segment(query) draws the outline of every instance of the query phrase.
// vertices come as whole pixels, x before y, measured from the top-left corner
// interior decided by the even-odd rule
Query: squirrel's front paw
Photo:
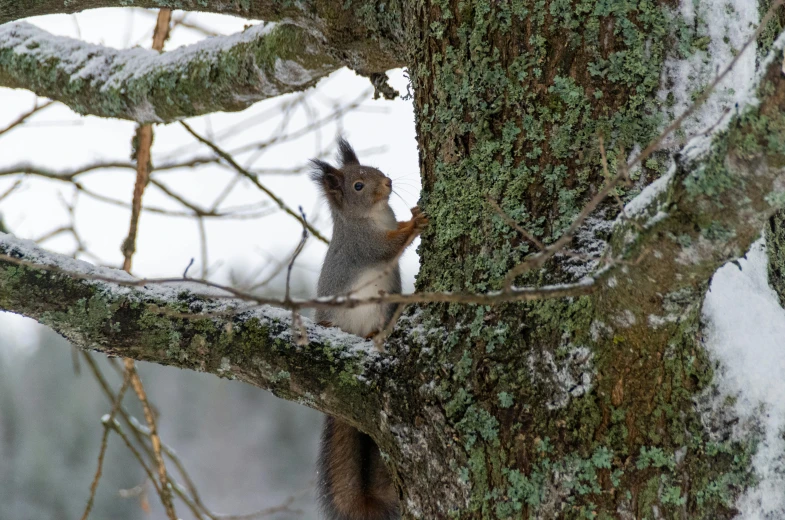
[[[425,228],[428,224],[429,220],[425,213],[418,207],[420,206],[416,206],[411,209],[412,219],[414,226],[415,231],[419,232]]]

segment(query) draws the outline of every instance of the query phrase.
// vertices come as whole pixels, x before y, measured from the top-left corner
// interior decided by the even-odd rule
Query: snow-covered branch
[[[324,62],[323,52],[342,66],[347,66],[361,74],[380,80],[386,70],[404,66],[407,54],[401,0],[389,0],[380,4],[373,0],[356,0],[352,2],[341,0],[327,0],[316,2],[282,2],[278,0],[261,0],[250,2],[234,2],[203,0],[184,0],[173,3],[165,0],[85,0],[20,2],[16,0],[0,0],[0,25],[30,16],[60,13],[73,13],[100,7],[172,8],[181,10],[229,14],[249,19],[283,23],[300,28],[293,46],[287,49],[288,57],[279,56],[278,49],[269,46],[265,51],[259,45],[255,51],[269,57],[296,61],[310,72],[320,62]],[[252,70],[243,69],[237,70],[230,68],[222,75],[227,77],[233,70],[251,80],[255,75]],[[197,69],[199,74],[215,73],[220,67],[203,65]],[[3,46],[0,42],[0,80],[3,80]],[[237,91],[237,98],[258,95],[253,91],[249,94],[242,88]],[[292,55],[298,50],[303,51],[301,60],[296,60]],[[319,41],[322,50],[313,50],[313,43]],[[228,90],[235,82],[230,81],[224,88]],[[236,110],[236,108],[216,108],[213,110]],[[32,85],[23,85],[19,87],[32,89]],[[177,78],[175,70],[170,78]],[[0,81],[0,85],[10,86]],[[251,102],[245,101],[245,107]]]
[[[60,101],[79,113],[127,119],[145,123],[170,121],[212,112],[241,110],[260,100],[307,88],[341,66],[309,32],[292,25],[258,25],[232,36],[210,38],[196,44],[165,53],[139,48],[118,50],[53,35],[30,24],[20,22],[0,26],[0,86],[29,89],[39,95]]]
[[[131,2],[124,0],[41,0],[34,2],[21,2],[17,0],[0,0],[0,24],[32,16],[51,14],[66,14],[75,13],[89,9],[115,7],[160,8],[174,8],[189,11],[209,12],[234,15],[246,18],[270,20],[276,20],[283,16],[295,15],[298,11],[296,3],[289,3],[284,7],[282,2],[274,0],[247,2],[208,1],[200,0],[181,0],[174,2],[167,0],[135,0]]]
[[[238,379],[269,390],[284,398],[298,401],[318,409],[351,418],[377,401],[370,386],[385,369],[385,355],[376,353],[371,342],[343,332],[318,326],[306,319],[298,319],[298,330],[293,334],[291,312],[267,306],[253,306],[227,297],[227,293],[216,289],[210,295],[202,285],[196,295],[194,283],[156,284],[136,287],[125,285],[136,279],[122,271],[98,267],[41,249],[33,243],[0,233],[0,255],[15,258],[17,262],[0,259],[0,309],[29,317],[55,330],[79,348]],[[297,341],[304,331],[308,341]],[[231,312],[245,305],[249,310]],[[184,319],[183,312],[193,316]]]

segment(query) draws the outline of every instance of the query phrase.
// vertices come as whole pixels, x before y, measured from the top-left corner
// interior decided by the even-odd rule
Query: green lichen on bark
[[[775,114],[752,111],[737,118],[732,129],[714,140],[712,153],[682,173],[672,194],[674,213],[660,225],[638,224],[648,231],[628,245],[626,230],[615,229],[611,238],[628,262],[635,263],[648,248],[658,254],[620,272],[613,285],[584,298],[489,307],[429,306],[419,315],[423,328],[446,328],[439,347],[427,350],[416,369],[436,365],[434,405],[442,407],[454,432],[469,497],[455,518],[593,518],[627,510],[642,518],[655,518],[655,509],[666,518],[731,518],[738,493],[754,482],[748,462],[755,445],[751,439],[715,439],[694,403],[712,385],[711,364],[700,342],[700,305],[712,273],[726,261],[743,254],[774,207],[764,196],[773,186],[781,151],[774,145],[781,133]],[[597,136],[603,137],[611,168],[637,144],[644,148],[664,124],[658,94],[665,57],[685,57],[704,46],[667,3],[640,1],[614,3],[580,2],[434,2],[419,2],[410,37],[428,42],[414,53],[412,73],[424,185],[422,205],[432,218],[420,249],[422,260],[418,289],[476,292],[499,289],[508,270],[535,248],[493,212],[485,197],[497,201],[506,214],[546,243],[555,240],[603,182]],[[569,279],[557,261],[519,280],[533,284]],[[764,182],[749,182],[750,166],[736,163],[764,158],[770,168]],[[649,181],[665,172],[664,156],[657,156],[641,170]],[[554,401],[566,379],[580,389]],[[760,91],[774,107],[781,103],[766,85]],[[689,270],[673,261],[688,257]],[[618,190],[622,199],[637,192]]]
[[[497,288],[508,269],[533,249],[500,219],[493,216],[484,198],[490,195],[508,215],[545,241],[554,239],[578,214],[592,189],[603,183],[598,136],[604,137],[612,169],[618,152],[651,140],[660,124],[655,99],[668,33],[664,8],[655,2],[598,3],[591,1],[572,4],[525,2],[464,2],[456,14],[448,2],[430,4],[431,17],[419,36],[442,42],[427,49],[412,77],[418,92],[418,125],[428,172],[422,204],[434,219],[427,247],[423,247],[423,279],[429,280],[430,290],[485,290]],[[442,269],[437,266],[454,264],[455,257],[465,262],[457,269]],[[485,245],[484,254],[462,254],[481,244]],[[448,182],[459,176],[462,182]]]
[[[777,211],[770,219],[765,231],[768,262],[767,267],[769,285],[773,288],[779,299],[781,304],[785,305],[785,211]]]
[[[618,154],[652,138],[660,124],[654,99],[668,35],[665,8],[654,2],[643,1],[616,4],[540,2],[484,2],[460,3],[434,2],[421,6],[422,23],[415,28],[413,38],[427,39],[431,43],[416,56],[412,76],[416,91],[417,121],[425,175],[422,205],[432,218],[421,247],[422,265],[419,289],[483,291],[498,289],[508,270],[534,250],[487,205],[486,195],[495,200],[507,214],[545,242],[553,241],[578,213],[594,189],[603,182],[598,136],[603,136],[612,166]],[[559,383],[559,373],[551,368],[585,345],[595,309],[589,298],[486,307],[432,309],[435,323],[461,323],[430,362],[435,366],[457,367],[468,356],[472,361],[471,377],[453,368],[450,381],[438,397],[456,425],[467,452],[465,473],[472,486],[466,517],[501,518],[512,510],[524,517],[536,513],[531,504],[513,501],[497,510],[495,504],[505,494],[511,472],[530,469],[535,438],[559,438],[576,450],[570,454],[576,461],[600,448],[585,437],[603,420],[597,402],[565,410],[546,407]],[[481,397],[502,391],[514,396],[515,405],[505,407]],[[561,276],[547,271],[528,277],[526,282],[539,283]],[[596,367],[579,364],[578,372],[593,373]],[[481,431],[501,432],[485,439]]]

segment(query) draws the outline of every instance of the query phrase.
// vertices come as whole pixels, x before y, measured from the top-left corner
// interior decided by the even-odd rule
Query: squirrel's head
[[[314,168],[310,177],[318,184],[324,193],[333,211],[350,218],[370,217],[377,211],[386,209],[392,188],[392,180],[375,168],[361,165],[354,150],[345,139],[340,138],[338,142],[338,167],[333,166],[326,162],[316,159],[310,160]]]

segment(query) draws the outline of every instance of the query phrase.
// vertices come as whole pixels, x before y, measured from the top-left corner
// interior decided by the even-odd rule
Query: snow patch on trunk
[[[782,436],[785,425],[785,311],[780,304],[777,295],[768,284],[766,251],[762,238],[753,245],[746,259],[738,259],[740,267],[730,263],[719,269],[714,276],[703,306],[703,317],[706,323],[706,342],[708,350],[720,363],[722,368],[717,372],[716,379],[722,394],[736,396],[735,412],[743,419],[758,420],[765,429],[762,440],[753,459],[753,468],[760,481],[757,486],[747,491],[737,503],[740,520],[754,520],[785,518],[785,441]]]
[[[747,0],[707,0],[699,2],[692,0],[682,0],[678,11],[674,13],[674,17],[681,17],[686,25],[685,30],[693,32],[687,51],[691,53],[687,58],[670,57],[666,60],[661,81],[662,88],[657,97],[668,107],[673,118],[680,117],[693,103],[694,97],[712,83],[751,38],[759,24],[758,2]],[[733,69],[718,85],[703,105],[687,118],[681,128],[688,138],[713,128],[723,130],[734,113],[735,106],[742,107],[756,101],[755,90],[757,86],[756,63],[756,45],[753,41],[740,57]],[[674,145],[678,143],[678,136],[670,135],[666,144]]]

